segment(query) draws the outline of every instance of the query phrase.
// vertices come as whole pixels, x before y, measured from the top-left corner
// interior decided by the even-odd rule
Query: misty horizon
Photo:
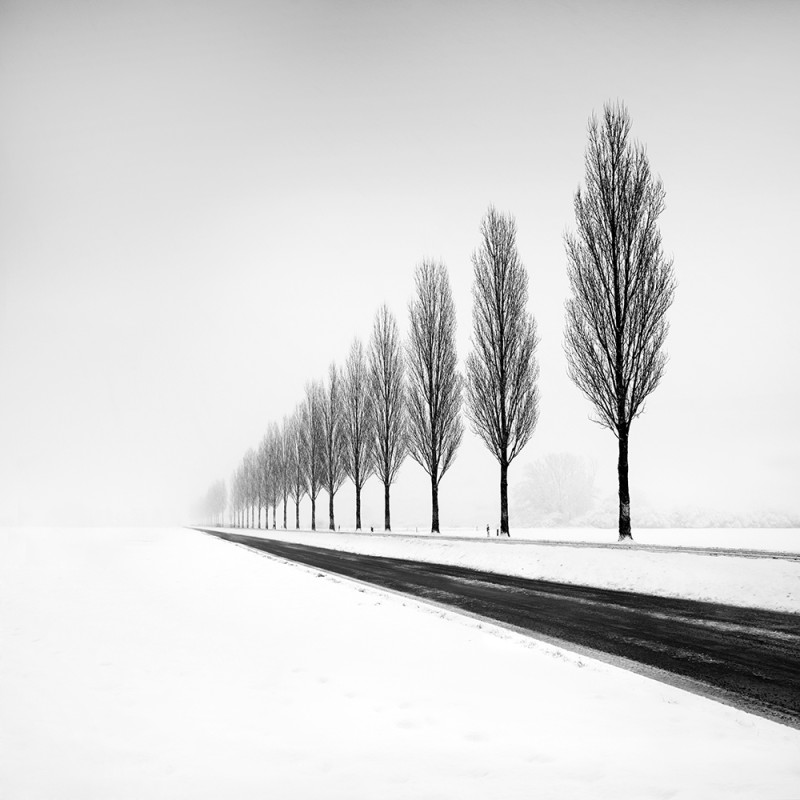
[[[800,384],[796,367],[800,338],[793,307],[800,283],[793,232],[800,161],[794,141],[800,120],[794,85],[800,62],[794,41],[800,9],[788,3],[671,6],[649,3],[495,5],[216,3],[193,4],[5,3],[0,10],[0,98],[6,111],[0,130],[0,376],[0,525],[164,525],[192,523],[196,504],[213,482],[230,479],[243,454],[302,400],[306,382],[324,378],[331,361],[342,366],[354,337],[367,342],[378,306],[387,302],[406,338],[415,266],[428,257],[448,267],[455,303],[459,368],[470,351],[472,264],[481,220],[490,204],[517,219],[519,253],[530,278],[530,310],[538,323],[541,409],[534,436],[510,468],[511,526],[560,524],[556,515],[531,515],[523,499],[536,464],[551,454],[570,453],[595,468],[591,508],[574,517],[584,524],[616,524],[615,436],[591,421],[594,410],[568,378],[562,342],[568,288],[563,234],[576,228],[572,197],[583,180],[588,120],[610,100],[627,104],[633,127],[666,191],[666,209],[659,220],[665,252],[674,259],[677,290],[669,319],[666,376],[631,429],[630,472],[633,528],[658,524],[800,525]],[[442,527],[497,527],[499,470],[496,462],[466,423],[463,443],[441,485]],[[430,521],[430,484],[422,468],[407,458],[392,489],[393,526],[426,530]],[[383,488],[373,476],[363,489],[363,527],[383,528]],[[354,527],[354,491],[349,480],[336,495],[336,516],[343,529]],[[310,520],[308,499],[301,505],[301,524]]]

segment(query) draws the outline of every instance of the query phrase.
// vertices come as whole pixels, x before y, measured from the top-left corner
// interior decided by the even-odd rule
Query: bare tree
[[[335,531],[334,498],[336,493],[343,483],[346,476],[344,458],[343,395],[342,378],[335,364],[330,364],[329,377],[322,396],[323,457],[324,463],[323,479],[329,498],[329,530]]]
[[[308,480],[306,466],[303,454],[301,431],[302,409],[298,408],[289,420],[286,432],[287,436],[287,469],[288,479],[287,483],[288,493],[295,505],[295,515],[296,529],[300,528],[300,502],[307,492]]]
[[[537,382],[539,371],[535,353],[538,342],[535,322],[528,310],[528,274],[518,255],[516,244],[516,224],[513,217],[500,214],[491,206],[481,225],[481,244],[472,257],[474,275],[473,294],[473,349],[467,359],[467,414],[474,430],[498,461],[500,468],[500,531],[509,536],[508,493],[508,466],[531,438],[538,419],[539,397]]]
[[[291,421],[289,417],[284,417],[276,446],[276,458],[277,480],[279,495],[283,503],[283,529],[287,530],[287,509],[290,484]]]
[[[202,519],[204,523],[212,525],[222,525],[224,512],[227,504],[226,486],[224,481],[218,481],[210,486],[202,500],[198,503],[193,512],[198,515],[198,519]]]
[[[238,527],[246,527],[247,517],[247,500],[248,494],[246,462],[243,460],[237,470],[237,487]]]
[[[369,372],[363,346],[360,340],[355,340],[352,345],[345,365],[343,395],[344,459],[345,471],[354,484],[356,495],[355,521],[357,530],[361,530],[361,491],[364,484],[373,472],[373,440],[372,426],[373,420],[369,387]]]
[[[425,260],[415,271],[416,298],[409,306],[410,328],[407,349],[408,384],[408,446],[410,454],[430,475],[432,500],[432,532],[439,532],[438,490],[442,478],[452,463],[463,436],[463,424],[460,414],[462,395],[462,379],[457,370],[457,357],[455,339],[456,319],[448,275],[444,264]]]
[[[237,467],[231,479],[231,496],[232,526],[238,528],[240,524],[239,513],[241,506],[241,496],[242,492],[241,485],[241,467]]]
[[[269,433],[265,433],[259,445],[256,455],[257,485],[257,490],[256,494],[258,510],[257,515],[257,527],[261,529],[261,508],[264,507],[266,520],[265,527],[269,528],[268,521],[271,459],[270,458],[270,446]]]
[[[589,141],[585,157],[585,191],[578,190],[574,199],[577,233],[565,236],[571,297],[566,304],[565,348],[570,377],[596,408],[597,422],[613,431],[618,439],[619,541],[631,539],[630,500],[628,477],[628,446],[631,421],[644,410],[643,402],[661,381],[667,359],[662,349],[669,328],[665,316],[674,298],[675,284],[671,260],[663,257],[657,221],[664,208],[665,191],[659,178],[653,178],[644,146],[629,140],[631,122],[624,104],[605,104],[601,123],[594,115],[589,122]]]
[[[251,448],[245,453],[244,460],[244,474],[246,513],[246,521],[247,527],[254,527],[254,514],[258,496],[259,486],[259,480],[257,458],[257,454],[255,450]]]
[[[224,480],[220,480],[215,484],[213,504],[213,513],[215,518],[216,524],[220,526],[224,525],[224,514],[227,506],[228,500],[226,485]]]
[[[566,525],[589,511],[594,501],[595,465],[588,459],[573,453],[550,453],[524,468],[522,482],[515,487],[516,510],[528,524]]]
[[[267,434],[267,449],[268,455],[266,489],[265,493],[267,509],[265,524],[265,528],[269,528],[268,510],[272,507],[272,529],[276,529],[276,520],[277,508],[282,489],[280,470],[281,431],[277,423],[271,422]]]
[[[374,460],[375,471],[384,486],[385,531],[391,531],[390,488],[407,453],[404,371],[403,357],[396,320],[385,304],[377,312],[374,323],[369,354],[369,380],[373,414]]]
[[[324,439],[322,422],[323,390],[319,382],[315,381],[308,384],[306,388],[306,397],[302,407],[301,434],[301,442],[302,458],[305,468],[307,479],[307,492],[312,503],[311,524],[311,530],[316,530],[316,500],[323,486],[324,465],[323,452]]]

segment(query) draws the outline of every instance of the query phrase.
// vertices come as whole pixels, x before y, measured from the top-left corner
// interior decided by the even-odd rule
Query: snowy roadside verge
[[[731,555],[643,550],[632,547],[575,547],[550,543],[545,546],[529,541],[486,539],[459,539],[447,536],[426,538],[415,536],[296,531],[220,528],[226,532],[250,535],[356,553],[453,565],[520,577],[729,604],[739,606],[800,613],[800,561],[764,558],[754,559]]]
[[[0,530],[0,754],[0,797],[16,800],[74,797],[89,800],[260,798],[350,800],[424,798],[432,800],[525,800],[532,797],[655,798],[723,800],[798,797],[800,732],[622,670],[404,598],[342,580],[186,530]]]

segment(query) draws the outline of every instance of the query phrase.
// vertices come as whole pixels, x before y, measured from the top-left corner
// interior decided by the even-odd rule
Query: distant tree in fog
[[[324,485],[329,497],[329,530],[335,530],[334,499],[336,493],[342,485],[346,476],[345,465],[345,447],[343,419],[344,415],[344,400],[341,374],[335,364],[330,365],[328,379],[322,395],[323,458],[324,464],[323,477]]]
[[[257,527],[261,529],[261,508],[265,507],[265,516],[266,520],[265,525],[268,529],[268,524],[270,469],[271,465],[269,433],[263,436],[258,448],[256,464],[257,472]]]
[[[251,447],[246,453],[244,459],[245,498],[247,513],[247,527],[254,527],[254,513],[258,501],[259,491],[259,482],[258,460],[256,451]]]
[[[369,386],[373,416],[374,458],[375,473],[384,485],[385,531],[391,531],[390,496],[390,486],[395,480],[398,471],[407,454],[404,359],[396,321],[387,306],[383,305],[378,311],[375,318],[369,352]]]
[[[287,429],[287,455],[288,493],[295,505],[295,515],[296,529],[300,528],[300,502],[307,493],[308,489],[308,476],[303,452],[301,428],[302,424],[302,405],[291,416]]]
[[[447,271],[443,264],[425,260],[417,269],[415,277],[416,295],[409,308],[410,322],[409,338],[406,350],[408,377],[408,446],[410,455],[425,469],[431,479],[432,513],[431,532],[440,532],[438,492],[442,478],[453,462],[463,435],[463,423],[461,417],[462,379],[458,371],[455,339],[456,323],[455,310]]]
[[[565,349],[570,377],[595,407],[598,422],[614,432],[618,440],[619,540],[631,539],[630,498],[628,476],[628,444],[631,421],[643,411],[645,399],[654,391],[663,376],[666,360],[663,348],[668,329],[666,314],[674,298],[675,284],[671,260],[663,256],[657,221],[664,208],[665,193],[661,181],[652,175],[644,146],[629,140],[631,121],[623,104],[608,103],[604,106],[602,122],[593,116],[589,125],[589,141],[585,157],[585,190],[579,189],[574,199],[577,233],[565,236],[571,296],[566,305]]]
[[[284,416],[280,429],[276,447],[276,464],[278,493],[283,505],[283,530],[287,529],[287,509],[290,484],[290,474],[291,426],[291,418]]]
[[[323,486],[324,466],[323,452],[324,448],[323,422],[322,418],[323,392],[321,384],[317,381],[313,381],[306,386],[306,397],[302,406],[301,429],[301,439],[302,457],[306,472],[307,480],[307,492],[311,501],[311,530],[316,530],[316,500]]]
[[[594,465],[583,457],[570,453],[551,453],[524,468],[522,481],[516,485],[514,495],[517,512],[527,524],[567,524],[587,513],[592,507],[594,499],[595,471]]]
[[[220,480],[215,485],[213,495],[212,507],[215,524],[220,526],[224,525],[224,515],[228,502],[226,485],[224,480]]]
[[[227,506],[227,495],[225,482],[221,480],[211,485],[196,509],[196,513],[198,513],[204,523],[216,526],[224,525],[224,512]]]
[[[244,527],[247,499],[247,483],[246,466],[244,458],[240,463],[235,472],[234,479],[234,506],[236,514],[236,518],[235,527]]]
[[[344,464],[347,475],[354,483],[356,496],[355,523],[356,530],[361,530],[361,491],[364,484],[373,472],[373,448],[374,442],[372,428],[373,420],[369,387],[369,372],[363,346],[359,340],[354,340],[344,368],[343,407],[344,453]]]
[[[239,511],[241,503],[241,484],[240,467],[237,467],[231,479],[230,505],[232,518],[231,523],[233,527],[239,527]]]
[[[538,365],[535,354],[538,342],[535,322],[528,310],[528,274],[519,257],[516,245],[516,225],[513,217],[501,215],[491,206],[481,224],[481,244],[473,254],[473,320],[472,349],[466,362],[467,396],[466,412],[474,430],[497,460],[500,468],[500,532],[509,535],[508,490],[508,467],[531,438],[539,416]]]
[[[276,519],[277,507],[281,490],[279,469],[280,441],[280,429],[276,422],[270,422],[266,436],[267,448],[267,468],[265,498],[266,511],[265,518],[265,528],[269,529],[269,509],[272,508],[272,528],[276,529]]]

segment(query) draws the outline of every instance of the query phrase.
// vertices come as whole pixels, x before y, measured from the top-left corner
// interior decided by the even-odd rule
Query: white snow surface
[[[314,572],[190,530],[8,530],[0,531],[0,795],[4,800],[186,798],[298,798],[505,798],[783,798],[800,796],[800,732],[689,693],[464,616]]]
[[[645,528],[633,530],[636,543],[644,545],[693,547],[700,548],[731,548],[800,553],[800,528]],[[617,531],[613,529],[582,527],[569,528],[542,527],[538,528],[512,528],[512,539],[517,540],[550,541],[573,543],[611,544],[617,541]],[[449,537],[486,539],[486,524],[470,528],[442,528],[441,536]],[[395,528],[395,533],[406,535],[426,535],[426,529]],[[490,526],[490,537],[496,538],[497,528]],[[375,527],[375,532],[382,532],[382,527]]]
[[[669,551],[668,546],[730,548],[771,552],[778,549],[792,554],[798,531],[724,530],[695,531],[669,530],[634,532],[638,545],[661,545],[664,549],[652,550],[624,544],[613,545],[617,532],[580,529],[568,531],[549,529],[514,531],[512,538],[481,535],[461,529],[444,532],[442,536],[345,532],[242,529],[224,528],[228,532],[260,536],[358,553],[462,566],[507,575],[730,604],[740,606],[800,613],[800,561],[778,558],[749,558],[735,555]],[[613,546],[570,546],[577,543],[601,544]]]

